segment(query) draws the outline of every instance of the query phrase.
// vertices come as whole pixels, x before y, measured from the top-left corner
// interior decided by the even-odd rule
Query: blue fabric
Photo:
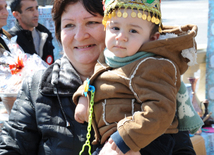
[[[118,131],[117,131],[111,135],[111,137],[117,146],[124,154],[130,150],[130,148],[126,145],[121,136],[120,136]]]
[[[164,134],[159,137],[153,141],[148,145],[142,149],[140,151],[141,155],[196,155],[191,142],[188,131],[180,131],[176,134]]]

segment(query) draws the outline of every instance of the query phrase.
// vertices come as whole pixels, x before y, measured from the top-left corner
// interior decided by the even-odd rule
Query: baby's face
[[[106,37],[105,41],[106,47],[118,57],[125,57],[130,56],[135,54],[142,45],[150,40],[150,36],[151,30],[153,26],[152,23],[137,17],[131,17],[131,13],[134,11],[130,9],[125,10],[128,14],[127,18],[119,17],[115,16],[108,20],[106,26]],[[119,10],[123,13],[124,11],[123,9]],[[116,15],[117,13],[119,11],[116,11]],[[136,14],[138,13],[136,10]]]

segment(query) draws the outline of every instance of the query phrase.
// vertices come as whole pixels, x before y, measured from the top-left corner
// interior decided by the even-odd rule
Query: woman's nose
[[[78,41],[80,41],[86,39],[90,37],[89,33],[86,28],[82,27],[77,27],[77,32],[76,30],[75,37],[74,38]]]
[[[116,36],[116,40],[124,41],[127,42],[128,41],[128,37],[122,32],[120,33]]]

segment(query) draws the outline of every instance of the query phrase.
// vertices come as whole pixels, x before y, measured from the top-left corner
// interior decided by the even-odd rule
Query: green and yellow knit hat
[[[140,18],[144,20],[146,20],[153,23],[160,26],[158,27],[160,28],[162,27],[161,20],[160,1],[161,0],[103,0],[104,10],[104,12],[103,25],[106,26],[106,22],[111,18],[115,16],[125,18],[129,16],[125,9],[128,9],[137,10],[138,13],[132,10],[131,17],[135,18]],[[114,11],[118,10],[117,13]],[[121,10],[122,8],[123,10],[123,11]]]

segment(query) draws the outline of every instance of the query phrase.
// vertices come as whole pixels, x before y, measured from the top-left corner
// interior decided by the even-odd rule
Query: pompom
[[[186,49],[182,50],[182,51],[181,55],[185,58],[189,59],[190,61],[189,63],[188,61],[188,66],[192,66],[196,64],[197,64],[197,58],[196,49],[194,48],[188,48],[190,49]]]

